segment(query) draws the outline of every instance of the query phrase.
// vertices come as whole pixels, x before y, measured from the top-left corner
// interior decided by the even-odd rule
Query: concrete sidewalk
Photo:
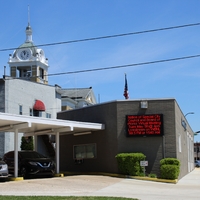
[[[124,179],[120,182],[96,192],[92,194],[94,195],[103,196],[113,196],[110,194],[115,194],[115,196],[128,197],[133,198],[137,198],[143,200],[192,200],[199,199],[200,185],[200,169],[196,169],[184,177],[176,184],[163,183],[147,181],[141,181],[129,179]],[[115,190],[115,193],[111,193],[114,192]]]
[[[184,177],[176,184],[147,181],[142,180],[119,178],[105,176],[83,175],[60,177],[53,178],[35,179],[31,179],[22,181],[0,182],[0,195],[4,195],[41,196],[111,196],[124,197],[137,198],[143,200],[188,200],[199,199],[200,183],[200,169],[197,168],[189,174]]]

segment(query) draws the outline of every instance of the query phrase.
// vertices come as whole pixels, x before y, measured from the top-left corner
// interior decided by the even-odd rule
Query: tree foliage
[[[28,136],[30,137],[22,137],[21,140],[21,145],[20,148],[21,146],[21,150],[33,150],[34,149],[33,140],[33,136]]]

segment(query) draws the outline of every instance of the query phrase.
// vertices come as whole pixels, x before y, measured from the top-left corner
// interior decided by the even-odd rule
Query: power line
[[[200,25],[200,23],[195,23],[191,24],[188,24],[176,26],[162,28],[146,30],[142,31],[126,33],[113,35],[104,36],[89,38],[73,40],[69,41],[61,42],[51,43],[36,45],[37,47],[48,46],[58,45],[74,43],[80,42],[84,42],[88,41],[97,40],[105,39],[118,37],[122,37],[132,35],[148,33],[152,32],[163,31],[173,29],[184,28],[193,26],[197,26]],[[15,50],[16,48],[16,47],[14,48],[0,49],[0,51],[4,51]]]
[[[53,76],[64,75],[71,74],[84,73],[96,71],[108,70],[122,68],[137,66],[153,64],[168,62],[176,61],[181,60],[190,59],[200,57],[200,54],[196,54],[198,55],[194,55],[181,57],[172,58],[160,60],[151,61],[138,63],[129,64],[123,65],[115,66],[100,68],[88,69],[75,71],[65,72],[56,73],[52,74],[44,75],[45,76]],[[38,77],[36,76],[31,76],[34,77]]]
[[[137,63],[130,64],[124,65],[114,66],[110,67],[98,68],[82,70],[77,71],[65,72],[57,73],[46,75],[47,76],[53,76],[69,74],[83,73],[88,72],[96,71],[107,70],[121,68],[137,66],[144,65],[154,64],[159,63],[175,61],[187,59],[190,59],[200,57],[200,54],[196,54],[198,55],[194,55],[182,57],[173,58],[160,60],[152,61]]]

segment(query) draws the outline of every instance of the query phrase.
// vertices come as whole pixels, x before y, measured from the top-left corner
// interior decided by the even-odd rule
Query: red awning
[[[45,106],[43,102],[39,100],[36,100],[34,106],[33,105],[33,110],[41,111],[45,111]]]

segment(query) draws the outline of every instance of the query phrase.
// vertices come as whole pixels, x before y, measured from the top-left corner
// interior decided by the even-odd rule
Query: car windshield
[[[20,152],[20,156],[23,158],[47,158],[41,154],[40,154],[36,152]]]

